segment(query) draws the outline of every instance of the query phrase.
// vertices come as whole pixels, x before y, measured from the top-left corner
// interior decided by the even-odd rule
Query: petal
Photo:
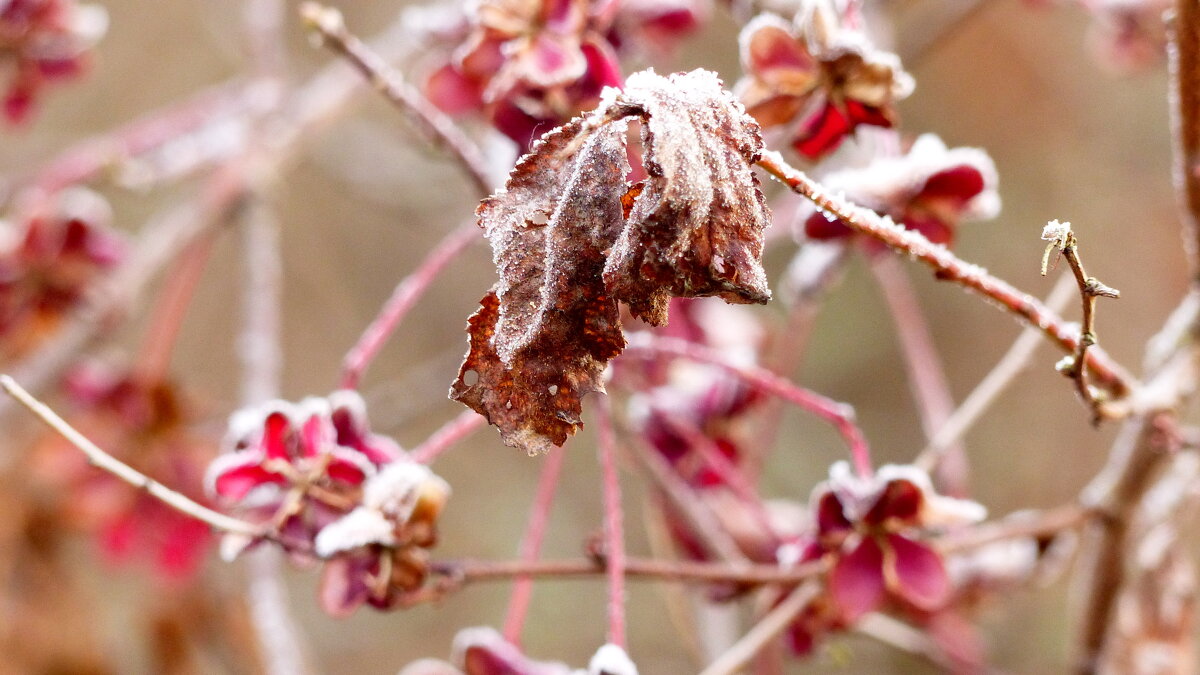
[[[928,198],[951,199],[962,206],[979,194],[985,189],[985,179],[983,173],[974,166],[966,165],[958,165],[938,172],[929,177],[916,199]]]
[[[291,430],[291,421],[285,412],[277,410],[269,413],[264,421],[262,435],[260,443],[266,458],[292,461],[287,446],[288,435]]]
[[[360,485],[369,477],[376,473],[374,465],[362,454],[353,449],[333,445],[330,453],[330,459],[326,467],[326,474],[331,480],[352,485]]]
[[[871,525],[881,525],[887,522],[898,522],[907,525],[916,523],[924,503],[924,494],[920,487],[909,481],[901,479],[888,481],[872,508],[864,517],[864,522]]]
[[[817,63],[802,42],[792,35],[786,23],[773,15],[761,15],[746,25],[741,34],[741,56],[744,69],[776,92],[800,96],[811,92],[817,81]]]
[[[323,570],[319,588],[319,602],[323,610],[332,616],[338,618],[347,617],[366,601],[370,594],[366,581],[371,571],[373,559],[369,556],[342,556],[327,562]]]
[[[444,112],[451,115],[460,115],[479,109],[482,105],[482,88],[479,83],[471,79],[451,65],[446,65],[432,72],[425,81],[424,92],[427,98],[436,106]]]
[[[830,153],[838,148],[846,135],[850,133],[853,127],[848,119],[832,104],[826,103],[817,113],[806,121],[792,144],[796,151],[810,160],[816,160]]]
[[[816,240],[826,240],[842,238],[850,236],[855,232],[836,218],[832,218],[821,211],[816,211],[805,220],[805,233],[808,238]]]
[[[929,611],[938,609],[949,599],[951,591],[950,581],[942,557],[926,545],[895,534],[888,534],[883,568],[889,590],[918,608]]]
[[[874,538],[863,538],[857,548],[839,558],[830,573],[829,582],[829,591],[841,614],[841,619],[847,623],[853,623],[865,614],[875,610],[883,600],[885,588],[883,569],[884,555]]]
[[[234,502],[241,501],[254,488],[265,483],[285,484],[284,476],[266,470],[262,465],[265,460],[264,454],[260,450],[252,449],[244,451],[224,454],[219,456],[210,464],[205,476],[205,487],[208,494]]]
[[[834,492],[828,491],[818,496],[816,504],[816,517],[819,536],[848,532],[851,528],[851,524],[845,515],[842,503]]]

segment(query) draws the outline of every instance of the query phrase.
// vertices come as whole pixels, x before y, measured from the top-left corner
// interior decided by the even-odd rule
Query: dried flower
[[[913,88],[912,78],[903,70],[896,55],[874,49],[862,32],[842,24],[831,6],[819,0],[813,0],[797,13],[794,26],[772,14],[762,14],[746,24],[741,33],[741,58],[746,77],[738,84],[737,91],[750,113],[766,128],[799,124],[792,141],[793,148],[809,159],[820,159],[837,148],[845,137],[854,133],[859,124],[891,128],[895,121],[894,103],[908,96]]]
[[[960,220],[993,218],[999,211],[1000,202],[997,192],[998,177],[993,162],[985,151],[975,148],[948,148],[936,135],[924,133],[903,156],[876,158],[866,168],[842,170],[831,174],[822,181],[830,190],[843,193],[850,200],[891,218],[909,229],[917,231],[934,243],[952,245]],[[839,221],[815,209],[805,222],[806,233],[811,239],[823,240],[850,236],[853,231]]]
[[[1,113],[9,122],[21,122],[27,118],[41,90],[51,81],[71,78],[79,74],[87,65],[88,52],[108,30],[108,15],[100,5],[80,4],[72,0],[7,0],[0,4],[0,71],[13,73],[7,83],[0,82]]]

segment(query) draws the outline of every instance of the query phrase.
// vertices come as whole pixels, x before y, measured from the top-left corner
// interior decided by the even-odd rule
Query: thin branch
[[[1035,326],[1026,326],[1008,350],[944,423],[913,463],[927,471],[931,471],[937,466],[945,452],[960,440],[963,436],[1027,366],[1038,346],[1042,344],[1042,335]],[[1045,303],[1052,311],[1060,312],[1075,293],[1075,288],[1070,277],[1062,277],[1046,298]]]
[[[824,563],[816,561],[789,568],[766,564],[733,565],[720,563],[651,559],[628,557],[623,563],[624,576],[629,578],[697,584],[730,583],[753,585],[794,585],[813,578],[823,573],[826,567]],[[452,584],[492,581],[504,581],[521,576],[545,578],[607,578],[610,568],[608,559],[599,557],[564,560],[545,560],[530,562],[521,560],[493,561],[467,559],[435,561],[430,563],[430,571],[444,577]]]
[[[785,630],[797,616],[819,592],[819,586],[808,582],[795,589],[768,613],[739,640],[710,665],[702,671],[700,675],[733,675],[753,660],[761,649]]]
[[[531,563],[539,559],[566,453],[561,447],[550,448],[545,458],[536,491],[530,518],[520,544],[520,559]],[[504,623],[503,636],[512,644],[520,646],[522,633],[533,590],[533,579],[527,575],[515,578]]]
[[[1098,297],[1120,298],[1119,291],[1105,285],[1095,278],[1087,275],[1078,252],[1078,242],[1068,223],[1055,221],[1048,225],[1042,237],[1052,239],[1043,258],[1042,271],[1043,277],[1047,272],[1047,261],[1051,252],[1057,249],[1068,262],[1077,284],[1082,304],[1082,315],[1079,341],[1073,357],[1061,371],[1075,382],[1077,391],[1084,403],[1092,410],[1094,425],[1112,414],[1106,408],[1104,399],[1096,394],[1087,383],[1087,352],[1096,343],[1095,324],[1095,306]]]
[[[763,152],[758,165],[796,192],[811,200],[819,207],[856,231],[876,239],[933,269],[939,279],[957,283],[996,302],[1004,309],[1030,325],[1035,326],[1063,350],[1073,354],[1079,346],[1079,334],[1061,318],[1035,298],[1021,291],[978,266],[963,261],[943,246],[933,244],[923,236],[871,211],[848,202],[830,193],[802,172],[788,165],[776,151]],[[1123,396],[1136,387],[1136,379],[1100,349],[1090,349],[1087,354],[1087,361],[1091,374],[1115,396]]]
[[[140,362],[135,366],[140,377],[148,381],[160,381],[169,371],[170,361],[189,306],[209,261],[215,240],[215,233],[201,236],[182,250],[163,285],[148,328],[143,339]]]
[[[927,439],[932,439],[952,415],[955,405],[941,360],[915,290],[905,271],[893,256],[876,256],[870,266],[890,312],[904,357],[910,389],[916,402],[923,430]],[[969,465],[962,443],[957,441],[947,445],[942,452],[938,475],[944,491],[954,494],[967,494]]]
[[[208,508],[148,477],[120,461],[97,446],[70,425],[46,405],[35,398],[8,375],[0,375],[0,387],[85,455],[90,464],[147,493],[179,512],[203,522],[220,531],[254,537],[264,536],[264,529],[250,523],[231,517]]]
[[[492,187],[486,168],[487,164],[481,151],[446,114],[437,109],[377,54],[347,30],[341,13],[334,9],[312,2],[304,2],[300,8],[301,16],[310,28],[319,34],[324,45],[344,57],[369,80],[371,84],[396,106],[416,119],[423,133],[435,144],[445,147],[472,181],[478,194],[485,196],[491,193]]]
[[[599,443],[599,458],[603,479],[604,525],[605,541],[604,556],[608,563],[608,627],[607,642],[624,648],[626,644],[626,633],[624,572],[626,555],[623,528],[623,512],[618,465],[618,446],[611,413],[611,405],[607,396],[602,396],[597,403],[596,409]]]
[[[342,388],[357,388],[365,370],[392,334],[421,297],[431,286],[438,276],[453,260],[473,243],[481,240],[479,228],[473,222],[459,227],[444,237],[429,253],[416,270],[400,282],[378,314],[343,360]]]
[[[413,461],[423,464],[430,464],[445,451],[474,432],[486,426],[486,418],[473,411],[464,411],[434,432],[429,438],[411,451],[410,455]]]
[[[625,354],[671,355],[718,366],[752,386],[790,402],[832,424],[842,436],[849,448],[856,470],[861,476],[868,477],[873,473],[869,449],[861,431],[855,423],[853,408],[801,387],[784,378],[761,367],[734,363],[717,351],[704,346],[676,338],[661,337],[640,331],[629,336]]]

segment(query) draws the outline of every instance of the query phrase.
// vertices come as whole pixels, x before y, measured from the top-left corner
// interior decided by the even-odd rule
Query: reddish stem
[[[529,521],[520,545],[520,559],[531,563],[539,559],[565,455],[564,449],[555,447],[548,452],[539,480]],[[521,635],[527,615],[533,588],[533,577],[519,575],[515,580],[505,620],[503,633],[506,640],[515,645],[521,645]]]
[[[853,408],[801,387],[778,375],[758,366],[737,364],[729,360],[719,352],[707,347],[676,338],[662,337],[643,332],[629,336],[629,344],[625,350],[625,354],[667,355],[676,356],[714,365],[723,369],[752,386],[794,404],[832,424],[843,438],[848,446],[857,472],[864,478],[869,478],[873,473],[869,448],[861,431],[855,422]]]
[[[473,411],[464,411],[455,418],[434,432],[421,444],[411,451],[410,455],[413,461],[423,464],[430,464],[451,447],[485,425],[486,419]]]
[[[600,397],[596,410],[599,441],[599,456],[603,478],[605,553],[608,581],[608,633],[607,642],[622,648],[626,647],[624,571],[626,564],[623,530],[623,515],[617,461],[618,449],[611,414],[611,405],[607,397]]]
[[[344,358],[341,387],[349,389],[357,389],[364,371],[405,317],[442,271],[473,242],[479,240],[479,229],[473,222],[459,227],[447,235],[434,247],[416,270],[398,284],[378,315],[365,330],[357,343]]]
[[[1021,291],[978,266],[965,262],[943,246],[934,244],[917,232],[909,230],[871,211],[834,196],[805,174],[787,164],[777,152],[763,152],[759,166],[855,231],[878,240],[895,250],[923,263],[933,269],[940,280],[952,281],[993,300],[1006,310],[1038,329],[1070,355],[1076,352],[1080,336],[1078,329],[1070,325],[1035,298]],[[1126,395],[1136,384],[1136,379],[1098,347],[1087,352],[1088,367],[1096,382],[1110,389],[1115,396]]]
[[[161,381],[169,369],[170,359],[189,306],[209,260],[215,240],[215,232],[209,231],[188,245],[176,258],[176,264],[166,280],[143,340],[142,357],[137,368],[140,377],[149,382]]]

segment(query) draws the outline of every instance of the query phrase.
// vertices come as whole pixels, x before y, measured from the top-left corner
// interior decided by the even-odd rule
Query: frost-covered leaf
[[[608,90],[599,109],[549,133],[517,164],[504,189],[483,202],[477,215],[492,244],[500,279],[469,322],[470,348],[450,395],[489,418],[507,444],[535,453],[563,443],[581,424],[582,396],[602,388],[601,376],[606,363],[625,347],[617,302],[625,302],[633,313],[657,325],[666,323],[668,298],[717,295],[731,302],[765,302],[770,298],[761,264],[762,232],[771,218],[751,167],[762,147],[758,128],[712,73],[697,71],[664,78],[649,71],[630,76],[625,91]],[[627,138],[630,119],[639,121],[645,180],[630,181]]]

